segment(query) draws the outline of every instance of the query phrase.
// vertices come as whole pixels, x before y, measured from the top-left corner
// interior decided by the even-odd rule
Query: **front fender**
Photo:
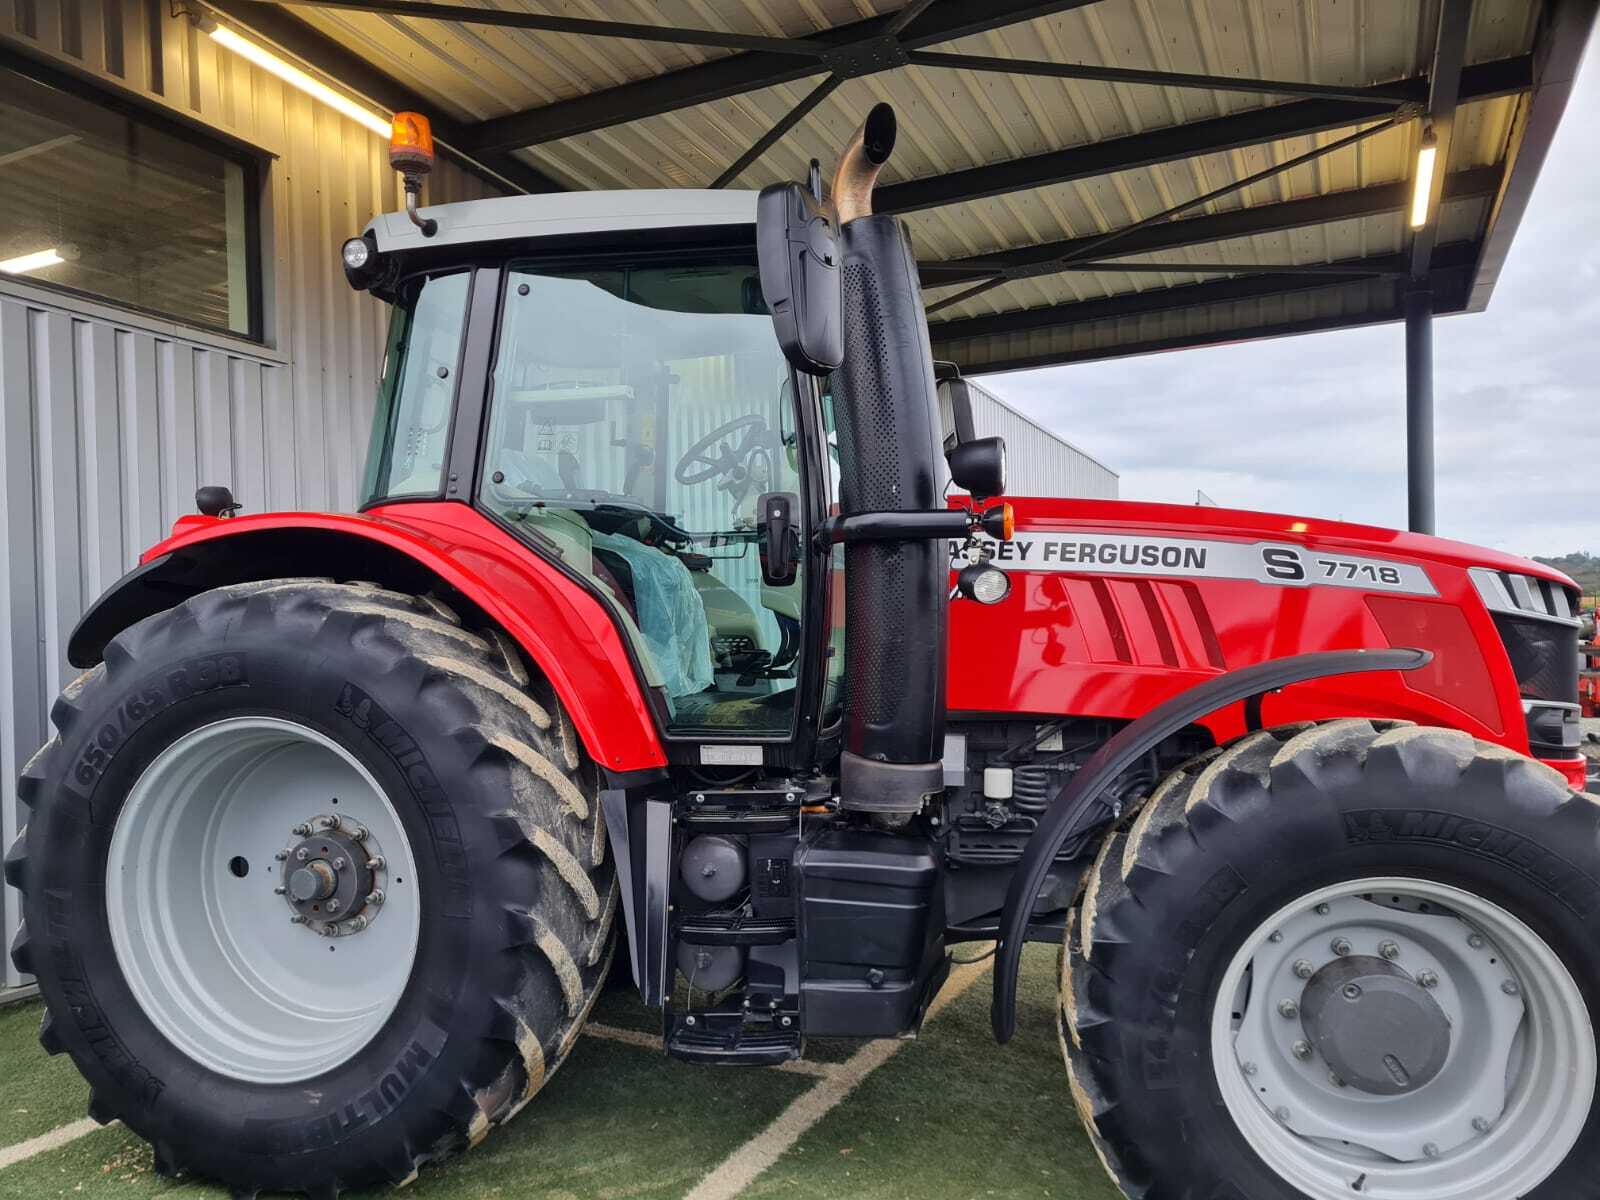
[[[310,575],[376,581],[402,590],[425,591],[443,584],[477,607],[516,642],[550,682],[593,760],[615,773],[654,769],[667,763],[651,712],[623,638],[600,601],[567,575],[467,505],[454,502],[406,502],[360,514],[278,513],[226,519],[191,517],[179,521],[172,536],[148,550],[139,565],[94,602],[68,640],[68,661],[84,669],[100,661],[107,643],[123,629],[204,590],[235,583]]]
[[[1069,838],[1087,831],[1097,798],[1110,783],[1169,736],[1220,708],[1310,679],[1385,670],[1413,670],[1431,662],[1431,653],[1410,648],[1321,652],[1269,660],[1215,677],[1177,695],[1121,729],[1089,758],[1054,799],[1030,839],[1012,877],[1000,923],[991,1016],[996,1041],[1007,1043],[1015,1033],[1017,983],[1028,918],[1055,856]]]

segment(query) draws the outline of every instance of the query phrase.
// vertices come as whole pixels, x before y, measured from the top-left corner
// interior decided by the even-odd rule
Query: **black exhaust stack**
[[[895,144],[895,116],[889,104],[874,107],[838,165],[828,208],[815,203],[796,183],[765,189],[759,218],[764,290],[781,332],[804,342],[806,329],[818,331],[803,347],[784,346],[796,364],[831,366],[835,416],[838,423],[843,516],[942,508],[936,466],[942,442],[934,369],[919,280],[907,233],[896,217],[871,214],[872,184]],[[947,542],[922,537],[908,540],[853,541],[846,544],[846,649],[841,801],[845,808],[887,814],[912,814],[943,787],[941,763],[945,721]],[[780,212],[797,213],[803,199],[812,203],[802,235],[773,228]],[[833,323],[822,315],[835,269],[842,292],[842,320]],[[790,269],[781,276],[769,270],[786,252],[767,247],[787,247]],[[842,355],[826,342],[842,330]]]

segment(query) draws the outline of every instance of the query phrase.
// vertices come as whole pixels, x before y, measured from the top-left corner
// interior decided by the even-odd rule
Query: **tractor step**
[[[676,1019],[665,1043],[668,1054],[681,1060],[706,1064],[740,1066],[772,1066],[800,1058],[802,1051],[802,1040],[798,1028],[786,1029],[747,1025],[739,1026],[717,1021],[707,1021],[704,1014],[688,1014]]]

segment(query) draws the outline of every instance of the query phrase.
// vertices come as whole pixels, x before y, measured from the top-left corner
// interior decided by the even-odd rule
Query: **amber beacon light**
[[[391,166],[403,175],[407,214],[425,236],[433,236],[437,229],[437,221],[422,217],[417,208],[424,178],[431,172],[435,157],[430,123],[424,115],[413,112],[397,112],[392,119],[390,136],[389,159]]]

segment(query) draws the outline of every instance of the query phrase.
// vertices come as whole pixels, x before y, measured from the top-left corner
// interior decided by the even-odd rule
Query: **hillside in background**
[[[1536,560],[1566,573],[1576,581],[1585,596],[1593,596],[1600,593],[1600,557],[1578,552],[1563,556],[1555,557],[1534,556]]]

